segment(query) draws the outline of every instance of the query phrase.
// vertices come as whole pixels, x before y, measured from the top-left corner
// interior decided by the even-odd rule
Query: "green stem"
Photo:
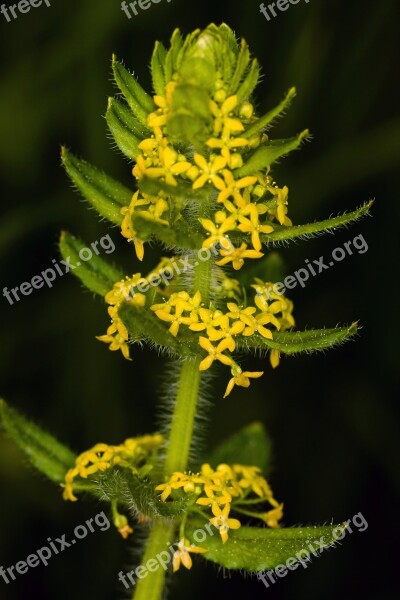
[[[147,540],[145,553],[140,564],[145,567],[147,562],[155,559],[162,552],[166,552],[171,556],[169,546],[173,543],[174,539],[175,523],[159,522],[154,525]],[[165,580],[165,571],[160,563],[158,570],[153,572],[147,571],[147,576],[142,579],[137,579],[134,595],[134,600],[159,600],[162,596]]]
[[[200,387],[201,373],[198,368],[202,357],[182,361],[177,394],[172,417],[166,456],[162,473],[167,477],[176,471],[183,471],[187,469],[192,441]],[[164,521],[155,523],[149,535],[144,556],[141,563],[144,567],[148,561],[155,558],[160,552],[165,551],[174,541],[176,524],[168,521]],[[166,571],[160,567],[156,572],[147,571],[146,578],[138,580],[134,595],[134,600],[161,600]],[[205,261],[199,261],[194,271],[192,292],[201,291],[202,301],[208,306],[212,266],[212,259]]]
[[[199,368],[200,359],[196,358],[195,360],[187,360],[182,364],[179,384],[171,427],[166,458],[164,468],[164,474],[167,476],[176,471],[184,471],[187,466],[189,456],[193,433],[201,375]]]

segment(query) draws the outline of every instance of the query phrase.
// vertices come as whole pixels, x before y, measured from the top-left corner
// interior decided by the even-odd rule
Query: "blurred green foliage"
[[[364,327],[355,342],[323,355],[285,360],[279,369],[253,384],[250,393],[239,389],[227,400],[221,400],[223,383],[215,379],[215,405],[209,412],[210,443],[254,420],[263,420],[274,441],[272,484],[277,496],[285,501],[286,525],[339,522],[361,511],[370,524],[367,531],[347,538],[342,546],[314,561],[308,569],[294,572],[267,591],[260,582],[234,575],[228,580],[199,561],[190,574],[179,574],[181,585],[170,584],[176,600],[190,596],[193,600],[221,593],[277,599],[320,597],[330,599],[361,594],[366,598],[394,599],[395,593],[388,573],[395,560],[396,546],[387,536],[395,519],[394,505],[400,482],[395,446],[399,433],[396,425],[395,378],[397,371],[396,265],[398,206],[394,186],[400,128],[395,95],[398,66],[399,10],[397,0],[373,1],[317,0],[298,4],[269,22],[260,14],[257,0],[195,3],[181,0],[157,4],[128,21],[118,1],[54,0],[50,9],[37,9],[9,23],[1,19],[0,154],[3,188],[3,202],[0,235],[2,287],[16,287],[52,265],[60,229],[65,227],[91,243],[108,232],[107,226],[83,210],[60,165],[59,148],[61,142],[131,187],[130,167],[120,154],[111,150],[104,118],[110,88],[111,56],[114,51],[149,90],[148,58],[156,39],[168,40],[175,26],[185,33],[212,22],[226,22],[246,39],[265,70],[258,97],[261,112],[281,101],[282,92],[294,84],[299,92],[286,118],[276,125],[276,136],[287,137],[307,126],[314,135],[313,143],[292,155],[273,171],[278,182],[289,186],[290,215],[296,224],[323,218],[376,196],[372,218],[334,235],[282,248],[287,274],[363,233],[370,250],[365,254],[355,254],[293,292],[299,328],[337,325],[337,314],[344,323],[359,318]],[[0,370],[2,395],[78,452],[98,441],[116,443],[129,436],[153,430],[158,391],[162,383],[163,359],[136,346],[131,365],[95,340],[108,323],[104,304],[79,288],[76,280],[67,275],[11,306],[1,297],[2,333]],[[0,566],[14,564],[45,544],[47,538],[63,535],[99,511],[98,504],[64,504],[60,491],[25,467],[16,448],[0,436],[1,532]],[[8,586],[0,579],[0,598],[14,600],[40,595],[41,599],[94,598],[101,600],[121,596],[116,576],[121,564],[129,565],[131,553],[112,530],[92,535],[42,568],[31,569]],[[111,257],[127,271],[136,269],[134,254],[115,229],[110,232],[118,250]],[[260,370],[264,360],[258,359],[251,369]],[[149,251],[143,271],[153,262]],[[385,553],[376,551],[384,543]]]

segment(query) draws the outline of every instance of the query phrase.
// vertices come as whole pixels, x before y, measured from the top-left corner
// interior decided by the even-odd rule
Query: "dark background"
[[[370,525],[366,532],[349,535],[340,547],[322,555],[306,570],[296,570],[267,591],[261,583],[235,574],[228,581],[215,568],[198,559],[190,574],[178,573],[170,590],[176,600],[236,594],[240,597],[287,599],[354,597],[395,599],[394,570],[398,550],[396,498],[400,485],[395,443],[398,439],[394,379],[397,372],[397,258],[398,184],[395,178],[400,121],[396,112],[398,9],[397,1],[313,0],[299,3],[269,22],[260,14],[257,0],[205,2],[164,0],[128,21],[117,0],[52,0],[52,7],[39,7],[9,23],[1,17],[0,154],[4,192],[0,229],[1,285],[11,288],[31,279],[58,258],[57,239],[63,227],[91,242],[110,231],[72,190],[59,164],[60,142],[131,186],[130,166],[111,147],[103,117],[108,95],[112,95],[110,56],[115,51],[149,89],[150,83],[148,64],[155,39],[167,42],[175,26],[187,33],[212,21],[227,23],[246,39],[263,66],[264,77],[256,95],[260,113],[275,105],[292,84],[299,90],[289,114],[275,126],[274,137],[286,137],[309,127],[315,139],[274,168],[275,178],[290,189],[290,215],[295,223],[305,223],[353,208],[375,196],[374,215],[343,231],[281,249],[288,273],[362,234],[370,247],[365,255],[354,254],[292,293],[298,328],[330,326],[359,319],[363,327],[355,341],[329,352],[287,360],[274,372],[268,367],[262,379],[222,400],[226,371],[216,380],[208,426],[209,446],[257,418],[265,423],[274,441],[273,471],[269,476],[277,497],[285,502],[285,525],[340,522],[361,511]],[[155,353],[137,348],[130,364],[94,339],[108,327],[104,303],[81,289],[76,279],[69,275],[57,279],[52,289],[42,289],[12,306],[1,296],[1,393],[10,402],[79,452],[98,441],[116,443],[130,436],[154,430],[157,395],[165,365]],[[46,544],[46,539],[67,533],[103,508],[97,504],[62,502],[60,491],[26,466],[12,442],[0,436],[1,511],[0,516],[0,565],[10,566]],[[88,599],[107,600],[124,595],[117,584],[117,572],[130,561],[127,547],[112,529],[95,533],[44,566],[31,569],[8,586],[0,579],[0,599],[11,600],[30,598],[36,593],[44,600]],[[118,248],[111,258],[131,273],[138,269],[131,251],[115,229],[110,233]],[[250,370],[262,370],[263,360],[248,359]]]

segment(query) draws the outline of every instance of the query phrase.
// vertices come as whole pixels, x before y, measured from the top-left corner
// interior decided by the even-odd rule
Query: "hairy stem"
[[[163,473],[167,478],[173,471],[186,471],[191,448],[200,388],[201,374],[199,370],[200,357],[182,361],[176,399],[172,417],[165,461],[163,468]],[[157,554],[164,551],[174,542],[176,525],[167,520],[154,524],[148,539],[144,556],[141,563],[144,567],[148,561],[156,558]],[[146,577],[138,581],[134,595],[134,600],[161,600],[166,571],[160,566],[156,572],[147,571]],[[196,264],[193,276],[192,292],[200,291],[203,303],[208,304],[211,277],[212,259]]]
[[[147,540],[145,553],[140,564],[146,568],[146,563],[150,560],[157,560],[157,555],[167,552],[168,556],[172,556],[169,547],[174,540],[175,524],[162,521],[164,522],[159,522],[154,525]],[[142,579],[138,579],[135,589],[134,596],[134,600],[159,600],[162,596],[165,580],[165,571],[159,563],[158,570],[152,572],[148,571],[148,575]],[[164,553],[163,557],[164,561],[166,557]]]

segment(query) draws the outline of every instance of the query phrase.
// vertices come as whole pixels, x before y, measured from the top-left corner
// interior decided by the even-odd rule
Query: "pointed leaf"
[[[332,347],[345,342],[355,335],[358,330],[358,323],[354,323],[349,326],[330,329],[288,332],[273,332],[274,340],[268,340],[261,336],[254,335],[247,338],[243,337],[237,338],[239,348],[264,348],[275,349],[286,354],[295,354],[303,352],[310,352],[317,351]]]
[[[180,500],[164,502],[160,500],[160,492],[155,490],[155,484],[147,478],[143,478],[134,474],[127,469],[116,467],[104,472],[97,477],[97,487],[103,498],[110,502],[115,500],[133,510],[136,516],[138,512],[143,515],[154,518],[155,517],[172,518],[184,512],[188,502],[188,497],[184,497]]]
[[[291,101],[296,94],[296,88],[292,87],[289,91],[286,96],[281,103],[262,117],[257,120],[254,124],[244,131],[241,135],[241,137],[250,138],[258,134],[270,124],[271,124],[274,119],[287,109]]]
[[[129,108],[125,106],[121,103],[114,99],[109,98],[108,106],[106,114],[106,120],[109,128],[118,147],[123,153],[124,155],[135,161],[140,152],[138,145],[142,140],[135,134],[134,126],[135,118]]]
[[[144,212],[139,211],[133,214],[132,219],[133,228],[139,238],[144,241],[155,238],[168,245],[188,249],[193,249],[201,246],[201,236],[189,227],[188,223],[181,219],[174,229],[168,225],[159,222],[147,216]]]
[[[81,249],[86,249],[90,247],[64,230],[61,234],[59,246],[61,254],[66,262],[71,266],[71,272],[90,290],[104,297],[112,288],[115,283],[123,279],[123,274],[118,270],[94,253],[91,259],[84,261],[80,255]]]
[[[272,140],[259,147],[241,168],[235,170],[234,173],[236,178],[254,174],[256,172],[269,166],[279,158],[298,148],[302,142],[309,134],[309,130],[304,130],[303,132],[293,138],[277,140]]]
[[[65,446],[60,443],[52,436],[28,420],[6,404],[4,400],[0,400],[0,423],[13,440],[22,451],[34,467],[54,482],[61,483],[64,479],[67,470],[74,465],[75,455]]]
[[[191,185],[181,181],[178,186],[172,186],[158,179],[154,179],[144,176],[139,182],[139,187],[143,192],[156,197],[161,191],[177,199],[181,199],[187,202],[191,200],[203,201],[206,200],[209,195],[208,191],[202,188],[198,190],[193,190]]]
[[[119,88],[126,99],[130,108],[135,116],[144,127],[148,130],[147,123],[147,116],[156,109],[153,99],[148,95],[140,85],[134,76],[117,60],[115,55],[112,56],[112,67],[115,80]]]
[[[242,38],[241,44],[241,48],[237,59],[235,71],[232,78],[229,89],[228,95],[236,94],[235,93],[239,87],[240,83],[249,63],[250,59],[250,52],[246,41]]]
[[[333,532],[338,528],[337,535],[339,536],[346,526],[342,525],[338,526],[306,527],[273,529],[243,526],[236,530],[230,530],[227,542],[223,545],[216,529],[214,535],[208,535],[204,542],[197,542],[198,536],[194,536],[196,529],[204,530],[206,524],[200,520],[189,519],[185,528],[185,533],[189,540],[197,546],[205,548],[209,550],[201,556],[207,560],[211,561],[228,569],[243,569],[250,572],[256,572],[273,569],[291,559],[304,562],[314,552],[324,549],[335,542],[336,538]]]
[[[165,76],[164,67],[166,56],[166,50],[162,43],[157,41],[154,48],[151,61],[151,71],[152,75],[153,87],[157,95],[164,96],[166,83]]]
[[[120,225],[123,218],[120,211],[123,206],[129,205],[133,193],[127,188],[117,181],[91,165],[87,162],[79,159],[69,152],[66,148],[62,148],[62,163],[72,181],[77,187],[86,200],[94,207],[101,216],[106,218],[115,224]]]
[[[369,214],[374,201],[373,199],[354,211],[332,218],[321,221],[308,224],[288,227],[281,227],[274,225],[274,232],[261,236],[263,242],[270,243],[300,238],[307,239],[318,233],[325,232],[329,232],[355,222],[364,216]]]
[[[271,450],[271,441],[262,423],[254,422],[228,438],[221,443],[211,454],[206,461],[215,469],[220,463],[250,465],[260,467],[263,473],[267,473],[269,469],[269,465]]]
[[[238,106],[245,100],[249,98],[257,85],[260,73],[260,70],[257,59],[254,59],[251,66],[248,74],[243,82],[240,86],[236,94],[238,99]]]

